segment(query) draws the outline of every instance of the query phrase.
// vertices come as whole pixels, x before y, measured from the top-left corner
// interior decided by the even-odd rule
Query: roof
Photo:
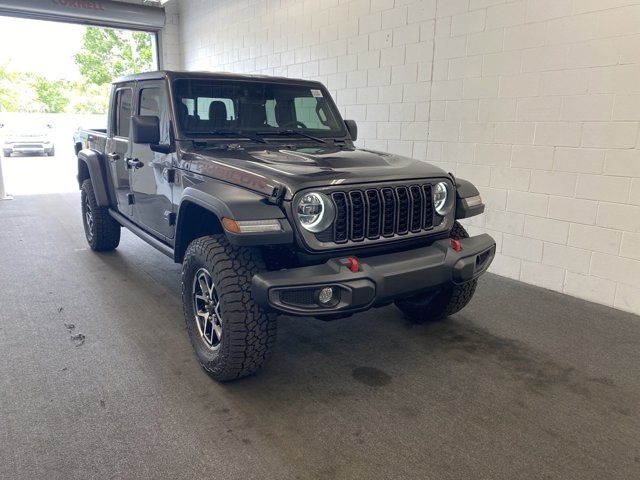
[[[246,80],[261,81],[279,83],[293,83],[298,84],[302,83],[309,84],[320,84],[320,82],[311,80],[261,75],[254,75],[233,73],[229,72],[185,71],[161,70],[136,74],[118,78],[113,81],[114,84],[128,82],[145,80],[162,79],[174,80],[182,78],[197,79],[239,80]]]

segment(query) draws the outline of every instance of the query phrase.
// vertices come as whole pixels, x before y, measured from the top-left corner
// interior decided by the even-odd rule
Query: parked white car
[[[55,147],[51,133],[52,125],[31,125],[24,124],[20,125],[9,125],[3,128],[3,151],[5,158],[14,154],[39,155],[44,155],[53,156],[55,153]]]

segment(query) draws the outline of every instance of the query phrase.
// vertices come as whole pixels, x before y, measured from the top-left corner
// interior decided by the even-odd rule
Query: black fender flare
[[[456,186],[456,219],[460,219],[467,218],[478,215],[484,212],[485,208],[484,203],[474,204],[469,204],[466,200],[475,197],[480,197],[480,194],[477,188],[469,181],[457,177],[455,178]]]
[[[103,158],[100,153],[92,149],[83,149],[78,154],[78,182],[80,188],[85,179],[83,173],[83,164],[86,166],[93,188],[97,203],[99,207],[109,207],[110,205],[107,183],[107,178]]]
[[[182,242],[181,234],[184,229],[182,224],[185,207],[189,203],[197,205],[212,213],[222,222],[223,217],[235,220],[256,220],[279,219],[282,226],[282,231],[276,232],[246,233],[237,234],[224,230],[225,235],[232,244],[248,246],[254,245],[287,244],[293,242],[293,232],[284,212],[279,206],[269,203],[266,196],[249,190],[219,181],[208,181],[185,188],[181,197],[176,220],[176,246]]]
[[[279,206],[269,203],[266,196],[240,187],[216,180],[209,180],[202,183],[187,187],[183,191],[180,204],[189,201],[197,204],[211,211],[220,218],[226,217],[236,220],[253,220],[278,219],[285,218],[285,214]]]

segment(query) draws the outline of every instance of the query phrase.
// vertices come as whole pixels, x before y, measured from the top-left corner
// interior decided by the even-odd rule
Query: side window
[[[139,108],[139,115],[160,116],[160,104],[161,100],[160,95],[160,89],[156,88],[145,88],[140,91]]]
[[[114,129],[114,135],[128,138],[130,133],[132,109],[132,93],[131,89],[124,89],[118,91],[116,102],[116,115]]]
[[[160,137],[161,143],[169,143],[169,113],[167,107],[166,96],[161,88],[155,87],[150,87],[148,88],[143,88],[140,90],[138,102],[138,115],[157,116],[160,121]]]

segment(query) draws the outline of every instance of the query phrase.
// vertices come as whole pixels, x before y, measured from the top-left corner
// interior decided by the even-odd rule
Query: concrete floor
[[[261,375],[226,385],[215,383],[199,368],[186,336],[178,291],[179,267],[127,232],[117,252],[97,255],[87,249],[80,224],[78,194],[21,197],[0,205],[0,478],[22,479],[189,478],[245,479],[481,479],[640,479],[640,317],[491,275],[485,277],[470,307],[443,324],[413,327],[391,306],[332,323],[281,317],[277,352]],[[85,343],[71,338],[72,332],[86,335]]]

